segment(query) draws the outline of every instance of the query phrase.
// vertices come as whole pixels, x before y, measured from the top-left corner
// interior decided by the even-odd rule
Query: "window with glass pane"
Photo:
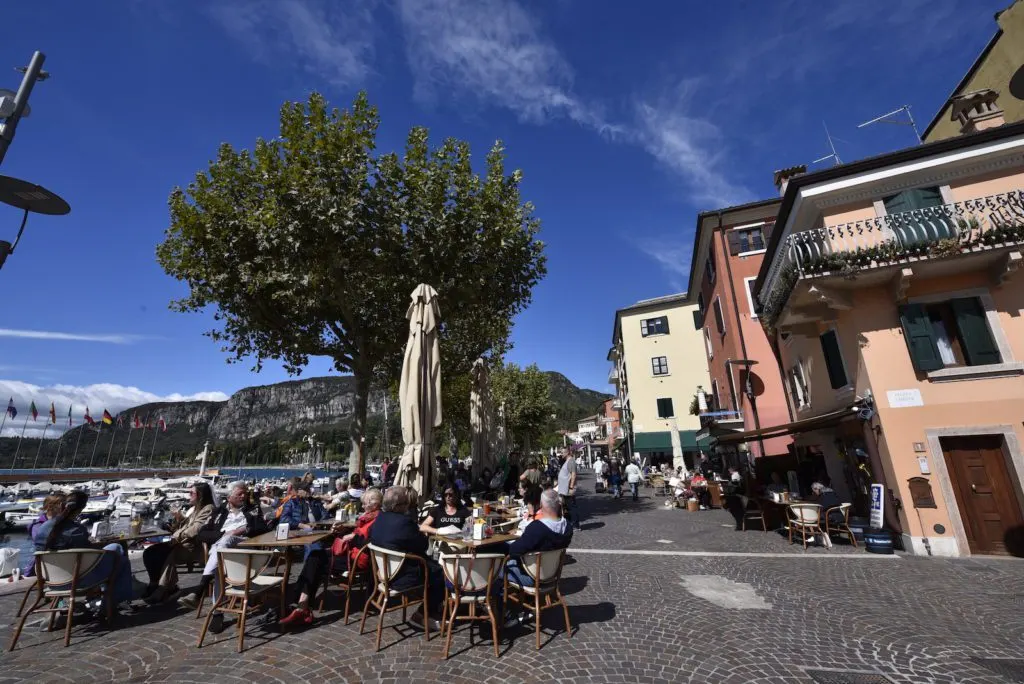
[[[641,332],[643,337],[659,334],[669,334],[669,328],[667,316],[663,316],[655,318],[641,320]]]
[[[988,365],[1002,363],[1002,358],[989,326],[986,311],[978,297],[952,299],[944,302],[924,304],[909,304],[900,308],[901,321],[913,364],[917,370],[926,372],[947,367]]]
[[[658,398],[657,402],[658,418],[670,418],[674,417],[673,402],[671,398]]]
[[[761,250],[765,248],[763,226],[756,226],[748,228],[731,230],[727,235],[730,252],[733,256],[743,253]]]
[[[658,357],[653,357],[651,361],[653,374],[657,376],[662,375],[667,375],[668,371],[667,356],[660,356]]]

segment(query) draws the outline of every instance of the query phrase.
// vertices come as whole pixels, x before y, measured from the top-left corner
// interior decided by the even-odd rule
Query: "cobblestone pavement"
[[[586,529],[574,539],[575,552],[562,577],[574,628],[571,639],[562,632],[558,613],[545,617],[543,647],[536,651],[532,631],[519,630],[503,635],[501,658],[495,658],[489,641],[471,640],[469,628],[455,634],[452,657],[443,661],[438,637],[426,643],[421,633],[385,628],[384,649],[373,654],[373,634],[358,635],[358,622],[344,627],[332,603],[309,631],[284,634],[248,629],[245,653],[236,655],[233,626],[201,649],[194,648],[201,622],[185,611],[146,609],[124,617],[113,632],[89,623],[75,628],[70,648],[62,648],[60,634],[27,627],[15,652],[0,654],[0,682],[193,682],[212,683],[321,681],[410,682],[753,682],[963,682],[997,684],[1024,680],[1023,564],[1018,560],[881,557],[842,549],[805,551],[774,534],[734,532],[728,515],[718,511],[691,513],[663,510],[657,501],[614,502],[592,495],[582,497]],[[0,637],[6,648],[19,596],[0,597]],[[866,673],[859,679],[849,679],[848,671]],[[395,625],[400,616],[392,614],[386,624]]]

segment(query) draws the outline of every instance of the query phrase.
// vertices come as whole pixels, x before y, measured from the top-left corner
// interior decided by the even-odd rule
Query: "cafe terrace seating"
[[[442,635],[446,633],[444,657],[448,658],[456,620],[469,621],[489,621],[491,625],[495,655],[499,657],[498,621],[504,617],[498,614],[492,591],[493,582],[497,579],[505,559],[504,554],[441,554],[439,560],[447,582],[441,622]],[[459,609],[463,606],[468,606],[468,615],[459,615]],[[476,610],[481,606],[485,612],[481,616]]]
[[[21,614],[28,597],[27,592],[19,610],[20,620],[14,632],[9,650],[13,651],[28,617],[35,612],[50,612],[49,631],[53,630],[57,614],[66,613],[64,647],[70,645],[75,600],[84,600],[90,597],[90,591],[105,585],[104,603],[106,607],[108,624],[112,623],[114,614],[113,589],[113,579],[116,575],[120,558],[116,557],[110,574],[89,585],[79,585],[80,579],[88,574],[107,552],[100,549],[73,549],[57,551],[35,552],[37,582],[33,585],[37,592],[36,600],[26,613]],[[41,607],[49,600],[49,608]]]
[[[407,622],[407,608],[421,606],[424,618],[423,626],[426,640],[430,640],[429,614],[427,604],[429,585],[429,576],[426,559],[415,555],[393,551],[369,543],[366,547],[371,554],[374,577],[374,589],[364,609],[360,625],[360,634],[364,633],[365,622],[371,606],[378,610],[379,617],[376,635],[376,650],[379,652],[385,614],[400,609],[403,613],[403,622]],[[422,586],[417,585],[401,590],[392,589],[390,585],[406,562],[421,564],[424,581]],[[389,605],[394,599],[401,599],[397,605]]]
[[[218,612],[234,614],[238,616],[238,652],[243,651],[245,625],[250,607],[250,600],[274,590],[279,592],[281,613],[284,613],[286,587],[283,576],[261,574],[274,559],[275,553],[269,550],[224,549],[218,552],[218,570],[223,591],[207,616],[199,636],[197,647],[201,647],[214,614]]]
[[[504,587],[506,602],[518,604],[522,607],[533,610],[535,618],[536,648],[540,650],[541,620],[542,611],[561,606],[563,610],[567,635],[571,638],[572,632],[567,603],[561,593],[559,585],[565,556],[565,549],[525,554],[520,561],[520,568],[532,578],[534,586],[523,586],[510,582],[506,573]]]
[[[373,576],[372,569],[367,571],[358,571],[358,564],[361,559],[370,552],[364,545],[350,563],[349,568],[341,571],[335,568],[335,562],[342,557],[331,553],[330,558],[330,563],[324,578],[324,584],[319,605],[319,611],[323,612],[325,600],[329,591],[332,581],[336,581],[334,587],[345,593],[344,619],[345,626],[349,624],[351,598],[353,591],[358,590],[369,591]]]

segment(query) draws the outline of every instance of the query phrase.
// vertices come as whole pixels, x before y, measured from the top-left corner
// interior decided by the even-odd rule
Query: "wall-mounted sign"
[[[901,390],[893,390],[887,391],[887,397],[890,408],[897,408],[918,407],[924,405],[920,390],[916,389],[905,389]]]
[[[927,457],[925,456],[919,456],[918,460],[920,472],[923,474],[930,474],[930,469]]]
[[[908,484],[914,508],[937,508],[931,486],[929,480],[923,477],[913,477],[908,480]]]
[[[884,520],[884,487],[880,484],[871,484],[870,514],[870,527],[874,529],[882,529]]]

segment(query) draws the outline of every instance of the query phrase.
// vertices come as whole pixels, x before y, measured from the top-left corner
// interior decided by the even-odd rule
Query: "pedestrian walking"
[[[643,477],[642,471],[635,460],[626,467],[626,477],[632,493],[632,499],[634,502],[638,501],[639,495],[639,487]]]
[[[577,466],[575,457],[571,450],[565,450],[563,462],[557,477],[557,492],[561,496],[563,510],[570,525],[577,530],[581,529],[579,515],[576,503],[576,496]]]

